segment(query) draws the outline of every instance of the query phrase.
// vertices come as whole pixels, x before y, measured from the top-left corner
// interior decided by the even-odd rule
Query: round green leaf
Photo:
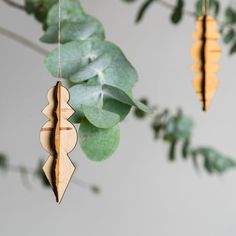
[[[103,88],[103,93],[112,98],[128,105],[134,106],[143,111],[149,113],[153,112],[153,110],[144,104],[137,100],[133,98],[131,94],[125,92],[118,88],[112,86],[106,85],[104,85]]]
[[[81,148],[89,159],[95,161],[101,161],[106,159],[112,155],[117,148],[118,147],[120,135],[119,126],[117,125],[111,128],[107,129],[101,129],[97,128],[91,124],[85,119],[81,122],[79,130],[79,140]]]
[[[116,114],[108,111],[106,111],[94,106],[90,106],[82,105],[82,109],[86,118],[87,118],[89,122],[98,128],[110,128],[114,126],[119,123],[120,119],[119,115]]]
[[[131,90],[137,80],[137,73],[135,70],[125,57],[121,50],[116,46],[110,42],[85,40],[87,41],[76,41],[65,44],[61,46],[61,65],[62,77],[66,79],[70,79],[73,83],[81,83],[97,77],[101,84],[105,84],[117,87],[127,92]],[[49,55],[45,62],[49,71],[53,76],[57,77],[57,73],[58,49],[54,49]]]
[[[109,111],[113,113],[115,113],[120,116],[120,119],[122,122],[129,113],[131,108],[131,106],[116,100],[110,97],[105,95],[104,97],[103,95],[103,109]]]
[[[61,38],[60,42],[64,44],[65,43],[72,41],[81,40],[81,41],[86,40],[104,40],[105,36],[103,27],[101,23],[98,20],[91,16],[86,15],[84,18],[79,21],[73,22],[67,21],[61,22]],[[54,24],[54,25],[49,26],[47,30],[40,40],[43,42],[48,43],[57,43],[58,41],[58,24]]]
[[[69,89],[70,95],[70,99],[69,103],[74,110],[75,112],[71,118],[70,121],[74,123],[79,123],[84,116],[82,109],[82,105],[95,106],[98,104],[100,96],[101,96],[101,87],[99,86],[92,86],[84,84],[80,84],[78,85],[73,86]]]
[[[67,0],[61,0],[61,5],[60,3],[61,9],[61,18],[60,16],[61,21],[68,20],[72,21],[76,21],[80,19],[84,16],[84,13],[79,1]],[[58,23],[59,16],[58,15],[58,4],[55,4],[50,10],[48,14],[47,21],[47,23],[50,27],[50,25],[54,25]]]

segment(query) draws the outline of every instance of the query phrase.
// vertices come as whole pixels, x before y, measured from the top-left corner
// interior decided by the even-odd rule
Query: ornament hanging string
[[[57,79],[58,77],[61,81],[62,74],[61,67],[61,0],[58,0],[58,58],[57,73]]]
[[[205,16],[209,15],[208,14],[209,4],[209,0],[202,0],[202,14]]]

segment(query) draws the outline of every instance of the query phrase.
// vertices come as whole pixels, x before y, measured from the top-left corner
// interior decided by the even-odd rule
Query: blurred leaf
[[[199,164],[198,166],[197,156],[196,152],[192,151],[191,153],[192,157],[193,165],[198,172],[199,169]]]
[[[178,112],[178,114],[169,118],[166,124],[164,139],[168,141],[179,140],[183,140],[187,139],[191,137],[192,128],[193,124],[191,119],[183,115],[182,112]]]
[[[219,14],[221,6],[220,8],[220,2],[217,0],[209,0],[209,8],[208,10],[210,14],[212,13],[216,18]],[[203,15],[202,8],[202,2],[203,4],[202,0],[198,0],[196,3],[195,7],[196,11],[196,15],[199,16]]]
[[[225,44],[226,42],[226,44],[231,42],[235,35],[235,30],[234,29],[230,29],[224,36],[223,38],[224,42]]]
[[[98,186],[92,185],[91,187],[91,191],[95,194],[100,194],[101,190]]]
[[[138,0],[123,0],[123,1],[128,3],[132,3]]]
[[[234,42],[230,49],[230,53],[231,55],[235,53],[236,53],[236,42]]]
[[[213,166],[211,164],[210,160],[207,158],[205,158],[204,162],[204,166],[208,173],[212,174],[214,171]]]
[[[219,14],[221,6],[220,7],[220,2],[217,0],[210,0],[210,9],[213,9],[214,16],[217,17]]]
[[[206,170],[210,173],[218,173],[220,174],[225,172],[228,171],[228,170],[236,167],[236,161],[233,160],[233,159],[226,156],[211,148],[206,147],[202,147],[194,150],[194,156],[202,156],[204,159],[204,166]]]
[[[45,161],[41,160],[40,161],[37,168],[35,173],[36,177],[38,177],[41,181],[42,185],[45,187],[50,187],[50,183],[49,183],[47,178],[46,177],[45,172],[44,174],[42,167],[43,169],[44,162]]]
[[[182,20],[184,7],[184,1],[182,0],[177,0],[176,6],[175,7],[171,15],[171,19],[172,23],[176,24],[180,22]]]
[[[7,157],[2,153],[0,153],[0,169],[5,170],[7,169],[8,165]]]
[[[27,13],[29,14],[33,14],[38,21],[42,23],[43,28],[45,29],[47,28],[46,19],[47,21],[47,16],[49,9],[58,1],[56,0],[25,0],[25,8]]]
[[[187,159],[186,158],[188,157],[190,149],[190,142],[189,138],[185,140],[184,141],[182,145],[182,154],[183,158]]]
[[[229,7],[228,7],[225,12],[226,22],[226,23],[231,24],[232,24],[236,23],[236,12],[233,8]]]
[[[134,114],[136,118],[142,119],[146,117],[147,113],[146,113],[143,111],[137,108],[134,108]],[[145,98],[144,98],[139,101],[146,105],[148,105],[148,100]]]
[[[138,11],[138,14],[137,14],[135,22],[138,23],[143,19],[144,15],[149,7],[152,6],[150,5],[156,1],[157,0],[145,0],[145,1],[141,6]]]
[[[160,135],[161,131],[165,129],[168,115],[169,114],[168,110],[164,110],[163,112],[159,113],[156,115],[155,116],[152,123],[152,126],[151,126],[154,132],[154,138],[157,139],[161,136]]]
[[[176,158],[176,152],[177,140],[173,140],[170,144],[169,149],[169,159],[170,161],[174,161]]]

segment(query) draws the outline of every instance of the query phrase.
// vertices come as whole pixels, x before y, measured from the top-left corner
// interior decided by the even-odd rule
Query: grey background
[[[97,197],[88,191],[71,184],[61,205],[55,204],[52,191],[43,189],[37,180],[31,182],[32,186],[30,190],[25,189],[18,174],[0,175],[0,235],[9,236],[17,235],[28,236],[56,235],[109,236],[177,236],[236,236],[236,171],[231,172],[222,177],[211,177],[204,173],[196,173],[190,161],[185,162],[181,160],[171,165],[166,159],[167,146],[153,140],[148,121],[144,122],[137,121],[131,114],[121,126],[121,140],[119,148],[112,158],[102,163],[95,163],[87,160],[78,146],[71,154],[72,161],[79,163],[76,176],[89,182],[98,184],[104,190]],[[170,11],[158,5],[152,7],[141,24],[137,26],[133,24],[138,4],[127,6],[119,0],[82,0],[85,10],[100,19],[106,28],[107,39],[116,43],[122,48],[128,58],[139,72],[140,80],[135,89],[136,97],[148,96],[153,104],[157,104],[163,107],[170,107],[173,111],[180,105],[188,115],[193,117],[196,124],[193,141],[195,145],[209,144],[236,158],[235,122],[236,118],[236,98],[235,57],[229,58],[224,45],[221,62],[221,70],[218,76],[220,84],[208,113],[202,113],[191,83],[193,76],[191,69],[192,61],[190,54],[190,49],[193,43],[191,36],[194,30],[194,20],[186,17],[178,27],[173,27],[168,21]],[[1,78],[0,93],[0,125],[0,151],[7,153],[12,164],[24,164],[32,167],[36,166],[40,157],[47,159],[47,154],[41,147],[39,141],[39,129],[47,119],[40,113],[47,103],[46,97],[47,91],[55,82],[49,74],[43,64],[43,57],[13,41],[0,36],[0,74]],[[22,12],[10,8],[0,1],[0,21],[2,25],[36,42],[42,33],[40,25],[31,17]],[[193,0],[187,2],[190,10],[193,6]]]

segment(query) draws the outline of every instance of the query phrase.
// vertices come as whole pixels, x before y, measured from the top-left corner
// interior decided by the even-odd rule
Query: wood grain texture
[[[192,57],[196,63],[193,67],[193,71],[196,72],[196,76],[193,80],[193,86],[197,95],[199,100],[201,101],[203,110],[206,111],[209,107],[209,105],[215,93],[216,89],[218,85],[218,81],[215,74],[219,70],[219,66],[217,63],[219,59],[221,54],[221,50],[219,45],[218,45],[217,41],[220,37],[220,34],[216,31],[217,25],[215,19],[211,16],[202,16],[197,19],[196,25],[196,31],[193,36],[196,42],[192,49]]]
[[[43,170],[55,194],[57,202],[61,202],[63,196],[73,174],[75,169],[68,156],[68,153],[72,151],[76,144],[77,140],[77,133],[75,127],[67,120],[74,112],[72,108],[68,104],[69,98],[69,94],[68,90],[61,85],[61,82],[58,82],[56,86],[50,89],[48,93],[48,100],[49,102],[47,106],[43,111],[44,115],[50,119],[42,128],[40,134],[40,138],[42,146],[50,153],[50,156],[43,168]]]

